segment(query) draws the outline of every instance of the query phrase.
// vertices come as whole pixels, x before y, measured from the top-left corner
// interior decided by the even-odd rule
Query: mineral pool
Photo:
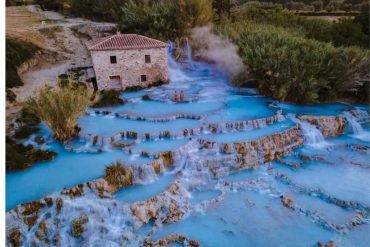
[[[369,246],[370,240],[369,216],[370,212],[369,116],[366,106],[337,103],[316,105],[297,105],[280,102],[261,96],[253,89],[240,89],[232,86],[222,69],[202,62],[188,61],[181,64],[175,62],[169,53],[170,84],[134,92],[124,92],[121,96],[129,103],[112,107],[97,109],[88,109],[86,115],[80,118],[81,136],[64,145],[54,140],[49,129],[43,124],[39,135],[43,135],[48,142],[38,147],[57,151],[58,155],[53,161],[38,163],[23,171],[6,173],[6,207],[8,212],[17,205],[48,196],[55,196],[63,189],[102,177],[106,166],[118,160],[125,164],[143,167],[157,158],[159,152],[182,150],[181,154],[176,158],[174,167],[158,176],[154,174],[137,180],[135,185],[120,190],[108,198],[101,198],[92,193],[73,199],[65,197],[62,212],[58,215],[53,211],[44,211],[24,239],[23,245],[49,245],[34,237],[42,219],[49,220],[58,219],[58,226],[48,226],[47,236],[57,236],[61,246],[140,246],[148,237],[154,241],[176,233],[198,241],[203,246],[315,246],[318,242],[327,243],[332,240],[339,246]],[[220,143],[252,140],[286,130],[299,122],[305,138],[305,144],[288,155],[274,162],[262,164],[257,168],[231,172],[227,170],[212,177],[207,170],[193,164],[224,155],[214,150],[203,150],[196,144],[199,139]],[[176,178],[185,189],[184,198],[178,202],[186,208],[186,214],[178,222],[158,224],[154,222],[139,223],[129,208],[133,203],[147,200],[163,192]],[[296,119],[299,114],[345,116],[348,126],[343,135],[325,139],[315,126]],[[265,118],[276,115],[280,116],[279,121],[249,129],[222,130],[217,133],[205,130],[190,137],[182,136],[184,129],[197,129],[212,124]],[[80,214],[86,214],[88,219],[81,237],[75,238],[71,235],[70,222]],[[281,195],[288,195],[295,203],[290,209],[281,203]],[[185,98],[183,102],[172,101],[174,92],[182,92]],[[119,134],[126,131],[138,133],[135,138],[123,137]],[[362,218],[356,227],[350,222],[360,214]],[[38,146],[34,141],[35,135],[23,142]],[[353,110],[360,112],[361,117],[355,117],[347,112]],[[128,145],[112,146],[112,140]],[[149,100],[142,100],[143,95],[149,95]],[[154,138],[144,138],[147,132]]]

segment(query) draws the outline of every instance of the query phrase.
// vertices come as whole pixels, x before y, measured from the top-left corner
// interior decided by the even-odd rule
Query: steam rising
[[[212,26],[208,25],[208,26],[193,28],[191,38],[193,42],[192,42],[195,48],[195,56],[202,59],[216,64],[227,71],[231,76],[236,76],[241,72],[247,69],[239,55],[238,56],[237,48],[232,42],[213,33],[212,32]]]

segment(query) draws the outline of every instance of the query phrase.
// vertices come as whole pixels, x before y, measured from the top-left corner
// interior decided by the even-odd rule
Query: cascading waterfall
[[[349,127],[353,134],[353,137],[365,141],[369,141],[370,139],[370,134],[369,132],[364,130],[360,123],[358,122],[357,118],[347,111],[343,113],[343,115],[346,119],[348,123]]]
[[[328,142],[326,142],[324,137],[320,130],[314,125],[311,124],[305,121],[300,120],[292,116],[292,120],[300,125],[302,132],[303,135],[305,139],[306,144],[314,148],[320,149],[323,148],[327,147],[329,145]]]
[[[185,74],[182,70],[178,64],[175,60],[173,56],[174,46],[172,42],[169,42],[168,49],[167,58],[168,56],[168,62],[169,76],[171,81],[174,82],[179,82],[188,81],[189,79],[189,77],[185,75]]]
[[[191,64],[193,63],[192,56],[192,52],[190,44],[188,38],[186,38],[186,55],[187,61],[190,65]]]
[[[295,233],[303,245],[312,246],[312,236],[317,233],[327,234],[327,230],[320,231],[322,217],[312,218],[310,209],[305,209],[305,202],[316,211],[329,217],[331,209],[328,205],[321,206],[321,199],[315,189],[302,193],[303,189],[323,184],[323,189],[329,190],[327,197],[337,193],[337,198],[348,197],[343,191],[329,191],[335,187],[330,185],[337,177],[344,181],[343,190],[355,183],[361,185],[348,192],[350,199],[365,198],[369,187],[364,178],[358,176],[366,165],[366,146],[358,146],[356,153],[345,145],[341,145],[342,150],[331,149],[330,160],[337,165],[319,165],[309,167],[319,172],[312,176],[311,169],[290,168],[274,163],[257,166],[265,162],[265,156],[270,156],[273,151],[282,152],[276,145],[290,141],[289,135],[280,135],[258,144],[257,149],[252,141],[280,132],[293,125],[277,107],[268,107],[269,100],[261,100],[252,93],[229,87],[229,81],[210,69],[206,63],[192,61],[190,44],[186,41],[184,48],[184,63],[177,63],[173,55],[173,43],[168,44],[168,61],[171,84],[127,94],[129,102],[123,106],[114,107],[108,110],[91,110],[89,121],[95,121],[99,118],[116,121],[120,132],[112,137],[85,130],[78,139],[71,143],[69,152],[59,153],[61,157],[73,154],[75,158],[63,162],[42,165],[24,172],[7,176],[15,176],[9,187],[21,189],[7,191],[8,195],[26,195],[17,199],[17,203],[44,196],[48,192],[46,183],[53,185],[55,180],[62,177],[66,180],[49,190],[55,191],[69,184],[76,184],[102,176],[105,165],[125,157],[122,163],[133,168],[133,186],[123,188],[111,196],[106,192],[103,199],[85,188],[84,196],[72,198],[63,194],[52,194],[54,205],[40,208],[37,221],[30,231],[23,221],[23,217],[31,218],[19,211],[7,216],[7,223],[10,227],[20,225],[25,247],[33,243],[39,246],[46,246],[56,241],[62,246],[142,246],[145,237],[156,239],[154,234],[167,231],[175,225],[178,232],[190,236],[196,232],[206,235],[209,231],[213,235],[206,238],[198,237],[206,246],[221,246],[226,242],[233,246],[269,245],[256,232],[265,231],[268,239],[278,239],[275,235],[281,236],[281,241],[273,244],[294,246],[296,240],[287,238]],[[319,129],[307,122],[291,117],[294,122],[299,123],[307,144],[315,148],[308,153],[321,155],[328,151],[319,149],[328,145]],[[169,206],[186,213],[178,224],[144,224],[136,216],[155,218],[158,223],[169,213]],[[302,188],[287,188],[274,178],[275,170],[293,174],[299,184],[303,182]],[[367,131],[360,126],[365,113],[350,111],[347,120],[356,135]],[[170,128],[176,119],[190,116],[202,116],[186,120],[198,120],[200,125],[179,125],[173,130],[154,127],[153,122],[165,120],[161,125]],[[204,104],[175,103],[170,100],[175,90],[183,90],[185,96],[194,96],[195,102]],[[296,217],[294,213],[283,210],[279,197],[286,192],[293,198],[293,211],[304,214]],[[171,149],[170,166],[160,159],[156,164],[150,160],[159,152],[157,147]],[[88,220],[83,226],[83,234],[77,238],[72,236],[72,224],[75,219],[87,216]],[[42,241],[34,234],[43,227],[42,221],[47,225],[46,235]],[[338,152],[343,156],[351,153],[348,159],[356,165],[342,165]],[[128,122],[143,124],[144,129],[129,130]],[[56,196],[63,199],[62,208],[56,213]],[[356,171],[358,164],[363,164],[355,176],[339,176]],[[171,192],[166,189],[176,182],[180,189]],[[44,188],[32,198],[27,196],[31,191],[40,188]],[[266,231],[271,225],[283,225],[290,228],[279,227],[271,231]],[[232,143],[245,141],[247,145],[238,145],[239,154]],[[133,201],[126,200],[129,193],[138,195]],[[313,162],[322,162],[322,156],[312,156]],[[154,112],[161,107],[171,107],[169,111]],[[352,210],[341,210],[340,215],[352,214]],[[142,150],[149,156],[141,162]],[[137,212],[133,213],[130,207],[137,203]],[[150,95],[150,100],[141,100],[144,94]],[[299,131],[295,128],[299,136],[299,146],[303,142]],[[117,199],[117,193],[123,192],[123,199]],[[143,105],[154,113],[139,109]],[[283,113],[298,113],[287,108]],[[102,155],[108,156],[98,162],[94,162]],[[300,161],[300,157],[295,154],[291,159]],[[27,171],[33,176],[21,178]],[[173,145],[178,138],[182,146]],[[301,194],[308,194],[311,198],[302,198]],[[49,182],[43,174],[52,176]],[[338,200],[338,205],[345,205],[342,200]],[[41,177],[47,182],[38,183]],[[149,146],[139,146],[147,141]],[[251,227],[249,222],[259,222]],[[86,152],[76,156],[75,152]],[[61,170],[68,164],[74,165]],[[304,221],[305,214],[310,222]],[[354,242],[351,246],[361,246]],[[308,114],[302,108],[302,114]],[[101,170],[92,174],[92,170]],[[319,224],[312,225],[312,220]],[[197,220],[191,219],[194,214]],[[336,145],[334,140],[330,145]],[[201,218],[197,212],[202,212]]]

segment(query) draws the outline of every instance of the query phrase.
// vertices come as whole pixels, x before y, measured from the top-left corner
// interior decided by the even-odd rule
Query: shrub
[[[14,140],[7,136],[6,139],[6,170],[8,171],[26,169],[34,163],[40,161],[44,161],[52,159],[56,156],[56,153],[52,151],[45,151],[33,148],[31,145],[26,146],[22,144],[17,144]]]
[[[69,84],[63,87],[58,87],[54,90],[49,87],[45,86],[39,90],[37,97],[28,100],[27,105],[31,111],[35,114],[53,130],[54,134],[54,138],[61,141],[65,141],[77,135],[79,131],[77,123],[77,118],[83,114],[90,103],[90,95],[91,91],[86,87],[74,86],[71,80]]]
[[[109,184],[114,186],[118,188],[124,187],[132,184],[133,182],[133,174],[132,169],[123,165],[119,162],[115,162],[117,163],[109,165],[105,169],[105,179],[108,183]]]
[[[249,20],[261,24],[261,23],[285,28],[303,35],[307,38],[310,38],[325,42],[330,42],[337,46],[355,46],[368,47],[369,45],[366,38],[366,33],[362,30],[365,30],[362,25],[364,17],[353,20],[347,19],[331,22],[323,19],[315,18],[309,18],[305,16],[300,16],[290,11],[279,8],[275,8],[265,9],[251,6],[253,7],[245,7],[234,13],[233,20],[237,21],[242,20]]]
[[[8,89],[6,89],[6,100],[12,103],[16,101],[16,95],[12,90]]]
[[[148,3],[130,0],[123,5],[120,23],[120,29],[125,32],[137,33],[153,37],[164,40],[173,39],[186,36],[191,28],[200,25],[204,25],[212,20],[213,14],[212,2],[205,0],[161,0]]]
[[[32,134],[38,131],[39,131],[39,127],[37,126],[40,122],[40,120],[36,115],[31,112],[31,110],[26,107],[23,107],[19,115],[15,120],[16,124],[17,123],[18,127],[15,131],[13,138],[18,139],[24,139],[28,137]]]
[[[356,48],[335,48],[331,44],[303,38],[296,33],[292,33],[283,28],[279,28],[269,25],[259,25],[255,23],[247,22],[236,25],[234,29],[229,26],[220,32],[229,33],[239,47],[244,63],[248,64],[253,74],[257,80],[257,86],[261,93],[268,95],[283,101],[290,101],[300,103],[313,103],[331,100],[335,99],[351,89],[358,87],[358,79],[366,73],[369,65],[369,52]]]
[[[70,3],[70,0],[34,0],[34,3],[40,5],[41,8],[45,10],[52,10],[64,13],[68,11]]]
[[[94,20],[103,21],[108,21],[117,22],[119,19],[121,13],[121,9],[122,5],[127,1],[125,0],[103,0],[105,1],[97,0],[70,0],[70,12],[75,15],[86,18]]]
[[[354,22],[353,20],[345,18],[331,24],[330,33],[330,41],[336,46],[352,46],[369,47],[366,34],[362,32],[362,28],[360,24]]]
[[[13,137],[17,139],[24,139],[28,137],[39,130],[39,128],[35,126],[32,126],[26,125],[17,129],[14,134]]]
[[[6,40],[6,88],[18,87],[23,85],[23,83],[17,72],[17,67],[32,57],[36,52],[40,50],[40,48],[31,43],[22,41],[17,39],[7,37]]]
[[[34,126],[40,123],[41,121],[39,117],[35,114],[33,112],[26,104],[22,109],[19,116],[15,121],[19,124],[17,125],[26,126],[24,125]]]
[[[125,103],[125,99],[124,101],[121,97],[120,99],[120,92],[116,90],[102,90],[99,95],[98,100],[94,103],[92,107],[106,107],[121,104]]]

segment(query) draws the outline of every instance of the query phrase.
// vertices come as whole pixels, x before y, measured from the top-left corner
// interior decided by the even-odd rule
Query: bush
[[[17,67],[32,57],[36,52],[40,50],[40,48],[31,43],[22,41],[17,39],[7,37],[6,40],[6,88],[8,89],[14,87],[22,86],[23,83],[17,72]]]
[[[70,1],[71,0],[34,0],[34,3],[40,5],[40,7],[44,10],[52,10],[64,13],[65,12],[69,9]]]
[[[92,107],[105,107],[117,105],[125,103],[125,99],[124,101],[121,97],[120,99],[120,92],[116,90],[102,90],[99,95],[98,100],[94,103]]]
[[[40,123],[41,121],[39,117],[26,105],[21,109],[20,115],[15,121],[19,124],[17,125],[26,126],[24,125],[34,126]]]
[[[16,101],[16,97],[17,97],[15,93],[11,90],[10,89],[6,89],[6,100],[12,103]]]
[[[13,136],[14,138],[19,139],[23,139],[27,138],[34,133],[38,131],[39,131],[39,129],[38,127],[26,125],[27,126],[23,126],[16,130]]]
[[[29,167],[34,163],[40,161],[45,161],[53,159],[56,155],[56,153],[52,151],[45,151],[33,148],[31,145],[26,146],[22,144],[17,144],[14,140],[9,137],[6,137],[6,170],[8,171],[25,169]]]
[[[83,114],[90,103],[90,95],[91,91],[86,87],[77,86],[77,88],[71,80],[70,83],[63,87],[58,87],[54,90],[49,87],[45,86],[39,90],[37,97],[28,100],[27,105],[31,111],[35,114],[53,130],[54,134],[54,138],[61,141],[65,141],[77,135],[78,135],[79,129],[77,123],[77,118]]]
[[[333,22],[317,18],[310,18],[298,15],[293,12],[279,8],[275,8],[265,9],[251,6],[243,8],[239,11],[235,12],[233,19],[235,22],[243,19],[255,22],[261,24],[261,23],[285,28],[293,32],[299,33],[305,36],[306,38],[310,38],[325,42],[330,42],[337,46],[354,46],[369,47],[366,37],[366,33],[363,32],[362,24],[359,24],[360,20],[356,21],[349,19],[345,19]]]
[[[228,34],[233,37],[240,49],[240,53],[244,62],[249,66],[253,74],[257,80],[257,86],[261,93],[271,96],[279,100],[301,103],[313,103],[331,100],[335,99],[351,89],[356,88],[358,79],[366,73],[369,65],[369,52],[356,48],[335,48],[331,44],[303,38],[295,33],[288,32],[286,29],[276,27],[269,25],[260,25],[249,22],[240,23],[233,28],[228,27],[220,31]]]
[[[119,162],[115,162],[117,163],[109,165],[105,169],[105,179],[108,183],[109,184],[119,188],[131,185],[133,182],[133,173],[131,168],[127,167],[126,167]]]
[[[41,120],[26,107],[23,107],[21,111],[19,116],[15,119],[15,121],[19,127],[15,130],[13,137],[17,139],[23,139],[27,138],[32,134],[38,131],[39,131],[38,123],[39,125],[40,121]]]
[[[86,18],[99,21],[105,21],[118,22],[121,12],[121,8],[126,1],[127,0],[103,0],[105,1],[97,0],[70,0],[70,12],[75,15]]]
[[[136,1],[128,1],[123,5],[121,18],[119,23],[121,31],[128,33],[136,33],[145,35],[163,40],[173,40],[177,38],[186,36],[191,28],[200,25],[204,25],[212,20],[213,14],[212,2],[205,0],[160,0],[147,3]]]
[[[366,34],[362,32],[362,28],[360,24],[354,22],[353,20],[349,19],[340,19],[339,21],[335,22],[331,25],[330,32],[330,41],[336,46],[352,46],[369,47],[368,40]]]

